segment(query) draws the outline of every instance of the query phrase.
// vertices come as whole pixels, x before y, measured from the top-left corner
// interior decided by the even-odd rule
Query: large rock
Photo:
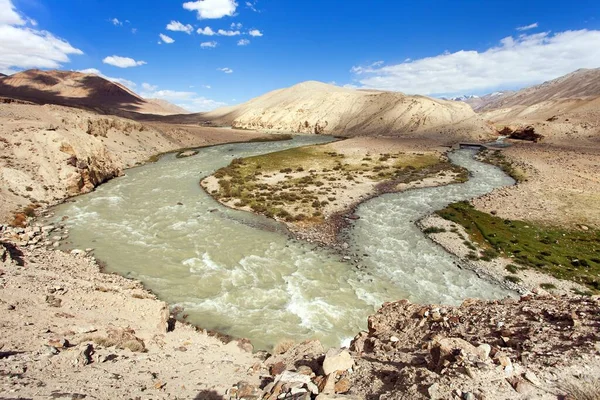
[[[354,361],[351,355],[347,350],[337,349],[330,349],[326,354],[325,358],[323,362],[323,370],[325,375],[328,375],[337,371],[346,371],[354,366]]]

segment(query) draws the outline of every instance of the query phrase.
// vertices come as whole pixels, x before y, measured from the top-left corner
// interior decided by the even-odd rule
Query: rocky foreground
[[[1,398],[47,398],[72,399],[95,398],[298,399],[506,399],[510,398],[553,399],[594,399],[600,395],[600,329],[599,297],[553,296],[541,291],[515,299],[492,301],[467,300],[459,307],[424,306],[402,301],[386,304],[368,320],[368,332],[359,332],[349,349],[326,349],[317,341],[278,344],[271,354],[261,352],[253,354],[251,344],[244,340],[219,339],[200,329],[175,321],[175,316],[182,310],[171,310],[137,282],[115,275],[102,273],[91,249],[64,252],[54,248],[56,236],[65,234],[60,225],[34,226],[24,228],[0,227],[0,390]]]

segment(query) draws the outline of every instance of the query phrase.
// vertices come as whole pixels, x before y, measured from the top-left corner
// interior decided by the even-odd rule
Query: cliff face
[[[477,120],[475,114],[467,104],[418,96],[407,96],[401,93],[348,89],[317,82],[305,82],[289,88],[273,91],[241,105],[217,110],[201,115],[205,118],[214,122],[240,128],[315,134],[335,134],[348,136],[371,135],[402,136],[422,136],[443,134],[444,129],[448,131],[447,136],[451,137],[458,133],[452,129],[453,125],[469,121],[473,126],[472,132],[463,135],[480,135],[485,129],[485,124]]]
[[[259,135],[242,132],[215,130],[205,128],[159,124],[149,125],[118,117],[100,115],[74,108],[51,105],[42,105],[12,103],[0,104],[0,221],[12,221],[12,213],[30,205],[57,201],[65,197],[89,192],[100,184],[121,174],[124,169],[145,161],[156,154],[181,148],[231,141],[248,140]]]

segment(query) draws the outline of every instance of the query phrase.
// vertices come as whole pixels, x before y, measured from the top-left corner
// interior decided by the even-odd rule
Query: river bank
[[[122,175],[124,170],[144,163],[153,155],[184,148],[205,146],[222,143],[247,141],[266,137],[261,133],[213,128],[194,125],[155,123],[143,123],[119,117],[96,114],[89,111],[53,105],[2,104],[0,108],[0,153],[0,222],[12,222],[14,212],[21,211],[28,215],[35,206],[54,204],[65,198],[92,191],[97,186],[115,177]]]
[[[524,396],[549,397],[570,392],[563,387],[582,385],[599,371],[593,368],[581,374],[584,365],[594,365],[598,357],[592,340],[582,348],[574,345],[589,330],[591,313],[584,307],[597,307],[592,299],[578,298],[576,317],[570,317],[575,335],[550,342],[569,349],[567,353],[549,355],[545,348],[529,352],[531,359],[525,364],[521,355],[511,353],[513,346],[519,348],[520,338],[508,346],[497,337],[497,324],[488,324],[488,317],[461,321],[459,331],[445,328],[446,317],[454,325],[456,314],[463,307],[410,306],[405,302],[393,303],[384,307],[373,320],[384,318],[384,322],[370,322],[370,334],[360,334],[349,353],[354,363],[350,371],[341,366],[341,371],[328,376],[323,370],[324,349],[317,344],[286,345],[278,349],[284,353],[263,361],[263,355],[250,356],[245,340],[226,345],[184,324],[177,323],[174,331],[165,333],[165,305],[134,281],[115,275],[102,274],[85,250],[69,254],[25,244],[37,237],[35,228],[10,239],[16,247],[16,261],[2,257],[2,321],[1,336],[10,339],[2,341],[3,392],[25,397],[73,398],[84,394],[101,398],[130,397],[219,399],[227,397],[243,398],[242,388],[260,396],[264,391],[277,396],[284,391],[291,391],[292,384],[263,386],[289,371],[306,373],[320,392],[330,392],[325,398],[349,398],[334,392],[350,393],[357,398],[375,398],[381,395],[409,398],[463,398],[470,395],[489,399]],[[426,361],[429,353],[433,356],[447,345],[439,336],[430,341],[432,332],[450,337],[458,337],[472,345],[491,344],[490,355],[477,362],[444,355],[439,361],[448,368],[439,375]],[[464,305],[467,315],[476,315],[493,306],[493,315],[505,315],[503,321],[518,321],[505,316],[515,308],[514,302],[472,302]],[[555,297],[543,297],[535,300],[535,315],[552,310],[574,310],[574,305],[566,306]],[[547,319],[539,327],[545,333],[550,326],[555,333],[564,329]],[[484,328],[490,330],[480,339],[466,333]],[[417,325],[397,333],[394,326],[405,326],[412,321]],[[476,379],[457,372],[466,365]],[[410,363],[397,358],[402,354],[415,356]],[[399,363],[406,366],[402,370],[386,368]],[[146,352],[134,352],[141,347],[138,339],[142,339]],[[411,317],[417,308],[425,318]],[[466,343],[459,342],[466,353],[471,349]],[[554,365],[541,367],[541,361],[551,361]],[[414,342],[405,335],[423,338]],[[133,341],[123,349],[114,347]],[[310,370],[302,369],[297,365],[310,365]],[[23,259],[24,266],[17,266],[19,258]],[[423,352],[423,344],[428,344],[429,351]],[[89,354],[89,343],[96,354]],[[508,361],[501,355],[508,350]],[[398,348],[412,348],[399,353]],[[534,343],[543,342],[532,337]],[[217,377],[214,368],[220,368]]]

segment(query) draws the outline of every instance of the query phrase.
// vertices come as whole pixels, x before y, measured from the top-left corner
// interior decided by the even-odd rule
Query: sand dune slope
[[[321,134],[335,134],[351,136],[366,135],[411,136],[422,136],[446,133],[450,136],[478,137],[486,132],[485,123],[477,118],[471,108],[464,103],[429,98],[421,96],[408,96],[401,93],[348,89],[313,81],[309,81],[284,89],[276,90],[237,106],[224,108],[203,114],[203,117],[216,123],[225,124],[238,128]],[[456,124],[456,130],[450,127]]]

